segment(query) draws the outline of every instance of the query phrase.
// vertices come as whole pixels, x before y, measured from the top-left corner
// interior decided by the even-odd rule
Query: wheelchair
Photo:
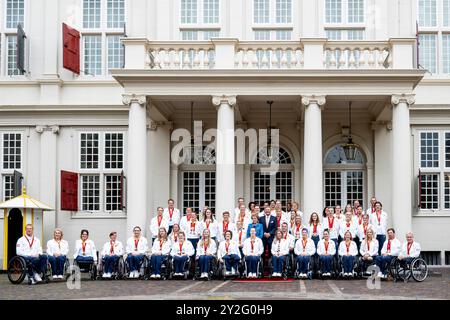
[[[134,279],[139,279],[137,280],[145,279],[147,274],[149,273],[148,269],[149,267],[149,263],[148,256],[145,254],[142,259],[139,266],[139,277]],[[127,258],[127,254],[123,257],[124,265],[124,270],[122,278],[125,279],[133,279],[129,277],[131,271],[130,268]]]
[[[161,278],[151,278],[151,274],[153,274],[153,270],[152,270],[150,262],[151,256],[147,256],[148,262],[148,266],[146,269],[145,275],[144,276],[144,280],[166,280],[169,278],[171,271],[171,265],[170,261],[171,257],[170,255],[166,255],[162,262],[161,267]]]
[[[361,274],[362,258],[358,256],[354,256],[352,271],[350,278],[356,278],[361,276]],[[349,278],[344,276],[344,269],[343,265],[342,256],[338,256],[336,264],[337,270],[336,277],[339,279],[347,279]],[[375,261],[373,261],[373,264],[375,264]]]
[[[290,253],[284,256],[285,257],[281,274],[281,278],[285,280],[287,280],[291,272],[291,255]],[[273,264],[272,257],[270,257],[268,265],[269,267],[269,279],[271,279],[274,277],[272,276],[274,268]]]
[[[213,258],[210,262],[210,269],[208,273],[208,277],[206,278],[200,278],[201,275],[199,263],[199,259],[195,258],[195,269],[193,277],[193,280],[206,280],[208,281],[214,278],[218,278],[218,260],[216,256],[213,256]]]
[[[263,266],[263,255],[261,255],[257,263],[257,278],[263,278],[263,271],[264,273]],[[242,278],[248,278],[248,268],[246,260],[244,255],[243,259],[244,267],[244,271],[242,274]]]
[[[229,279],[233,279],[242,278],[244,277],[245,268],[245,264],[244,263],[243,258],[241,258],[238,264],[238,270],[235,270],[235,273],[232,273],[227,275],[226,272],[226,267],[225,262],[224,260],[218,261],[217,274],[217,278],[221,278],[225,281]]]
[[[321,279],[332,278],[336,278],[339,274],[339,258],[335,255],[334,254],[332,260],[331,265],[331,269],[330,276],[324,276],[322,273],[322,261],[321,263],[320,258],[317,254],[316,259],[315,263],[316,263],[317,272],[316,273],[318,278]]]
[[[358,273],[359,277],[364,278],[368,278],[372,276],[375,271],[370,272],[366,271],[372,266],[376,266],[376,259],[374,258],[371,262],[367,261],[367,262],[364,261],[362,256],[359,256],[358,261]]]
[[[428,274],[428,267],[424,259],[420,257],[415,258],[409,263],[400,260],[395,256],[388,267],[388,271],[389,275],[393,280],[395,282],[402,279],[406,284],[411,277],[417,282],[423,282],[427,278]]]
[[[21,284],[26,278],[30,286],[32,284],[32,280],[28,277],[27,273],[29,268],[31,268],[31,263],[27,261],[24,257],[20,256],[14,256],[8,263],[7,269],[7,273],[9,281],[13,284]],[[45,283],[48,283],[52,275],[51,271],[52,272],[50,264],[47,259],[43,272],[39,273],[39,275]]]
[[[317,263],[315,260],[315,256],[313,255],[314,256],[310,256],[310,261],[308,267],[307,279],[311,280],[313,279],[315,266]],[[294,261],[293,266],[295,266],[295,268],[293,268],[294,272],[293,273],[293,277],[296,279],[302,279],[300,276],[300,272],[298,267],[296,257],[298,256],[294,256]]]
[[[190,272],[193,261],[193,260],[190,256],[189,258],[184,264],[183,270],[183,275],[181,276],[176,276],[175,273],[174,264],[174,260],[172,256],[169,256],[168,260],[169,270],[170,270],[169,273],[168,279],[172,280],[173,279],[178,279],[183,278],[181,279],[187,280],[190,275]]]
[[[73,261],[73,265],[74,267],[78,267],[81,273],[88,273],[91,280],[97,280],[98,269],[97,268],[97,263],[94,261],[92,261],[80,262],[75,259]],[[73,267],[70,274],[75,275],[76,270]],[[97,253],[97,258],[98,256],[98,251]]]
[[[112,277],[110,278],[103,278],[104,270],[105,258],[99,259],[97,266],[97,279],[100,280],[108,280],[112,279],[119,280],[124,278],[125,270],[125,261],[123,257],[124,256],[120,256],[118,260],[114,266],[113,267]]]

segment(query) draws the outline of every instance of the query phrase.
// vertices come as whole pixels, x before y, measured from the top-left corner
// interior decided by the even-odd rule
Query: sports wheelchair
[[[123,257],[124,256],[120,256],[116,263],[113,266],[112,278],[105,278],[103,277],[105,264],[105,257],[102,257],[102,258],[98,260],[97,269],[97,279],[102,280],[112,279],[119,280],[124,278],[125,270],[125,261]]]
[[[152,270],[151,263],[151,256],[148,256],[148,266],[145,273],[144,278],[146,280],[166,280],[169,278],[171,271],[171,264],[170,259],[171,261],[171,257],[170,255],[166,255],[163,260],[161,266],[161,278],[152,278],[151,276],[154,272],[154,270]]]
[[[32,279],[28,277],[28,272],[32,266],[31,262],[27,261],[25,257],[21,256],[14,256],[8,263],[7,269],[7,273],[9,281],[14,284],[20,284],[26,279],[28,280],[28,284],[32,284]],[[45,283],[48,283],[51,277],[51,268],[47,258],[44,268],[39,274],[39,275]]]
[[[319,279],[332,278],[337,278],[337,277],[339,273],[339,259],[336,254],[332,256],[330,276],[326,276],[322,274],[322,266],[323,262],[320,261],[320,259],[319,255],[315,255],[314,261],[315,265],[315,269],[316,271],[315,273]]]
[[[312,256],[310,256],[310,260],[308,266],[307,279],[312,280],[314,273],[315,273],[314,270],[317,269],[316,264],[317,266],[317,262],[314,255]],[[293,277],[296,279],[301,279],[299,267],[297,263],[297,256],[294,256],[294,260],[293,265],[294,266],[296,267],[292,269],[294,270],[293,274]]]
[[[235,270],[235,272],[230,274],[226,274],[226,268],[225,261],[220,259],[218,262],[217,273],[217,277],[223,279],[224,281],[230,279],[242,278],[244,277],[245,269],[245,264],[243,259],[242,257],[238,263],[238,270]]]
[[[402,279],[406,284],[411,277],[417,282],[423,282],[427,278],[428,274],[428,267],[424,259],[420,257],[414,258],[410,262],[402,261],[395,256],[388,267],[388,271],[389,275],[393,280],[395,282]]]
[[[281,274],[281,279],[282,277],[285,281],[291,273],[292,266],[291,265],[291,255],[290,253],[286,255],[285,254],[284,259],[283,266]],[[269,279],[273,278],[273,271],[274,269],[272,257],[270,257],[269,260],[268,264],[269,270]]]
[[[175,275],[174,262],[174,258],[170,255],[167,261],[168,261],[169,272],[168,273],[168,279],[175,279],[173,278],[179,279],[181,278],[187,280],[190,275],[190,273],[191,267],[194,262],[193,263],[193,258],[189,257],[184,263],[183,270],[183,272],[181,276],[177,275]]]
[[[130,278],[130,271],[131,273],[129,262],[127,258],[129,254],[125,254],[123,258],[124,264],[123,274],[122,278],[125,279],[145,279],[145,277],[148,273],[149,262],[148,257],[147,255],[143,255],[143,257],[141,261],[140,262],[138,270],[139,275],[138,278]]]
[[[343,257],[341,256],[337,256],[336,263],[336,272],[335,274],[338,279],[342,279],[355,278],[361,276],[361,270],[362,262],[361,260],[362,258],[358,256],[354,256],[352,270],[350,277],[346,276],[344,276],[344,270]],[[375,264],[375,261],[373,261],[373,264]]]
[[[376,266],[376,257],[374,257],[372,261],[364,261],[362,256],[359,256],[358,259],[357,272],[360,278],[368,278],[372,276],[375,271],[374,272],[375,269],[371,270],[373,271],[369,271],[371,266]]]
[[[74,267],[78,267],[81,273],[88,273],[91,280],[97,280],[98,269],[97,268],[97,264],[93,259],[90,261],[79,261],[75,258],[73,261],[73,265]],[[75,271],[76,272],[74,268],[71,268],[71,274],[75,276]],[[97,262],[98,260],[98,251],[97,253]]]
[[[260,256],[258,261],[257,264],[257,278],[263,278],[264,267],[263,264],[263,258],[264,252],[263,255]],[[242,261],[243,259],[244,268],[244,272],[242,273],[242,277],[248,278],[248,268],[246,259],[246,256],[243,256]]]
[[[195,258],[195,269],[193,277],[193,280],[210,280],[214,278],[214,277],[218,278],[218,275],[219,265],[217,257],[213,256],[213,257],[210,262],[210,267],[207,278],[200,278],[201,275],[200,268],[199,258]]]

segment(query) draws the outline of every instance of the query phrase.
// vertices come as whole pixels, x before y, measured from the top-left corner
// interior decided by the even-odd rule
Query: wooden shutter
[[[26,36],[21,24],[18,24],[17,29],[17,41],[16,62],[16,66],[20,73],[20,74],[24,74],[25,72],[25,40]]]
[[[123,210],[126,209],[126,178],[124,174],[123,170],[122,170],[120,178],[120,203],[119,210]]]
[[[78,211],[78,173],[70,172],[61,170],[61,210]]]
[[[77,74],[80,74],[80,33],[76,30],[63,23],[63,67]]]
[[[422,207],[421,194],[422,196],[422,183],[421,185],[422,180],[421,173],[419,169],[418,182],[418,208],[421,209]]]
[[[21,195],[22,193],[22,180],[23,178],[22,173],[16,170],[14,170],[13,177],[13,197],[16,197]]]

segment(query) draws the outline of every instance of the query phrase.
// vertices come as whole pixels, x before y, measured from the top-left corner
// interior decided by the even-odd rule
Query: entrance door
[[[7,257],[8,261],[16,255],[16,245],[19,238],[23,236],[23,219],[22,212],[18,209],[11,209],[8,216],[8,253]]]

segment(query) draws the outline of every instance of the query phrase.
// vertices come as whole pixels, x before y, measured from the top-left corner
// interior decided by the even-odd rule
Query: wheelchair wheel
[[[417,282],[422,282],[427,278],[428,272],[428,267],[425,261],[421,258],[417,258],[412,262],[410,267],[411,271],[411,275],[413,279]]]
[[[68,280],[67,279],[70,275],[70,263],[68,258],[66,258],[63,269],[63,274],[64,280]]]
[[[97,278],[97,266],[94,261],[91,267],[90,274],[91,280],[96,280]]]
[[[49,263],[48,258],[46,262],[45,268],[42,274],[42,278],[45,283],[49,283],[49,282],[52,277],[52,270],[50,262]]]
[[[14,284],[18,284],[22,283],[26,276],[27,272],[27,266],[26,262],[24,258],[19,256],[15,256],[9,261],[8,266],[7,273],[8,271],[8,278],[10,282]]]

